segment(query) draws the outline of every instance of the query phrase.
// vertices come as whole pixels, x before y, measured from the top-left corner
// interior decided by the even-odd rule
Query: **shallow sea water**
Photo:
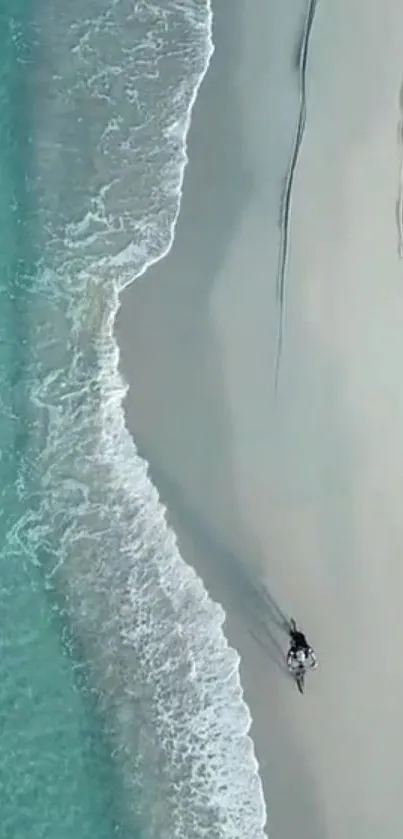
[[[118,372],[118,350],[112,333],[121,289],[170,249],[178,212],[186,157],[185,144],[191,108],[212,54],[211,13],[207,0],[163,0],[159,3],[94,0],[84,3],[40,2],[32,8],[20,1],[0,4],[1,73],[0,80],[0,283],[1,433],[0,708],[3,734],[0,761],[0,801],[2,830],[7,839],[50,837],[149,837],[186,839],[263,836],[264,809],[260,781],[248,729],[251,720],[239,686],[238,655],[229,648],[222,631],[223,611],[209,600],[200,581],[179,554],[156,491],[125,427],[122,406],[125,388]]]

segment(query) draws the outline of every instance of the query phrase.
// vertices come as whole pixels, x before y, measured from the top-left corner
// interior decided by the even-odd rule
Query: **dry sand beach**
[[[307,4],[300,0],[287,13],[281,0],[231,0],[230,6],[217,0],[214,5],[214,56],[194,110],[181,211],[172,251],[124,293],[118,324],[123,370],[130,387],[126,419],[169,514],[183,557],[192,564],[227,612],[226,633],[241,655],[242,684],[253,718],[252,734],[262,773],[271,839],[395,839],[402,831],[401,807],[403,724],[403,674],[395,655],[400,640],[403,473],[403,389],[400,368],[403,351],[403,266],[399,256],[399,216],[401,87],[403,80],[403,6],[394,0],[328,0],[317,4],[307,66],[307,121],[292,192],[284,338],[277,393],[273,384],[279,312],[276,297],[280,204],[295,134],[299,107],[298,48]],[[321,668],[309,678],[302,698],[284,672],[282,657],[288,641],[281,621],[292,613],[317,649]]]

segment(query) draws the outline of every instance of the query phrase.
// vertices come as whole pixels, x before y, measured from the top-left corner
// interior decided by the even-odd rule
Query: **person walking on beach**
[[[293,619],[290,624],[289,636],[290,638],[290,645],[287,656],[287,666],[292,670],[300,668],[309,669],[315,669],[318,665],[317,659],[313,649],[308,642],[305,635],[298,629]]]

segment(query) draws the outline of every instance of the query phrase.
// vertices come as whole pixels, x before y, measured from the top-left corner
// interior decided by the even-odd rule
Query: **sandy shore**
[[[213,596],[222,602],[228,614],[227,635],[242,655],[242,680],[254,720],[252,731],[262,772],[271,839],[376,839],[394,839],[401,831],[400,807],[403,676],[396,659],[403,578],[401,512],[403,497],[403,390],[399,373],[403,347],[403,278],[396,211],[399,187],[401,149],[398,140],[402,62],[403,12],[396,0],[318,3],[309,58],[307,128],[298,163],[292,206],[285,334],[278,393],[272,389],[278,317],[275,301],[279,208],[298,112],[298,79],[295,62],[306,3],[294,4],[292,14],[284,11],[285,4],[256,0],[252,15],[247,0],[232,0],[230,15],[218,1],[215,5],[215,54],[194,113],[181,215],[172,252],[124,294],[118,325],[123,370],[130,383],[127,410],[128,423],[168,511],[183,557],[195,566]],[[285,675],[281,658],[287,642],[281,614],[294,614],[312,639],[322,666],[309,680],[302,699]],[[259,587],[263,579],[270,597],[264,601]]]

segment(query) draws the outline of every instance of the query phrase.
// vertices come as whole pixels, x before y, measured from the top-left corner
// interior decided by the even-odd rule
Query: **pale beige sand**
[[[169,513],[184,558],[193,564],[228,612],[227,634],[242,656],[242,680],[254,720],[252,732],[262,770],[271,839],[394,839],[402,833],[403,678],[400,657],[403,551],[403,265],[399,262],[396,211],[400,174],[399,97],[403,73],[403,5],[394,0],[329,0],[318,4],[309,67],[307,130],[299,161],[293,201],[284,350],[277,397],[272,387],[277,317],[274,301],[278,242],[278,204],[291,147],[297,104],[297,88],[291,58],[301,25],[296,6],[288,17],[281,2],[231,0],[231,10],[216,2],[216,54],[195,110],[181,216],[172,253],[125,293],[118,326],[123,368],[131,386],[127,404],[128,422]],[[322,668],[307,680],[305,697],[300,697],[281,667],[286,640],[278,610],[296,615],[317,648]],[[263,576],[275,603],[264,602],[253,588]]]

